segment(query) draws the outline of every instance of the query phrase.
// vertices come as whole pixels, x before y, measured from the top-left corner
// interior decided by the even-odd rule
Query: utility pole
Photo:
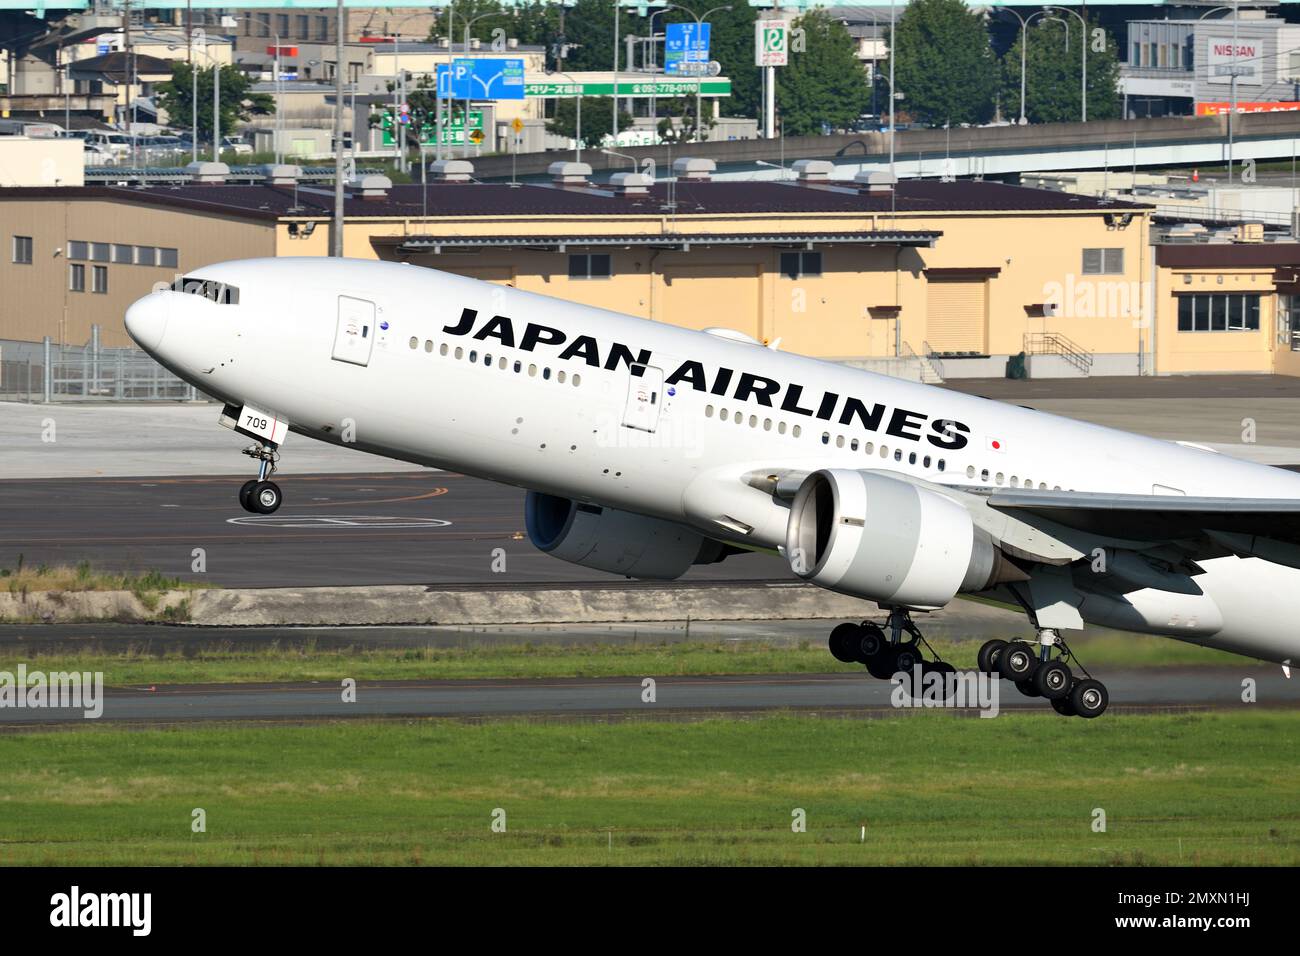
[[[336,59],[334,129],[335,151],[333,224],[330,239],[330,256],[342,258],[343,254],[344,201],[343,114],[344,82],[344,38],[346,30],[346,14],[343,0],[336,0]]]

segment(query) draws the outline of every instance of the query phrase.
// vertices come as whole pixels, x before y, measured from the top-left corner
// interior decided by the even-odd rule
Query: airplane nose
[[[125,318],[126,329],[133,340],[148,352],[156,350],[162,339],[166,328],[169,310],[168,296],[158,293],[151,293],[137,301],[128,308]]]

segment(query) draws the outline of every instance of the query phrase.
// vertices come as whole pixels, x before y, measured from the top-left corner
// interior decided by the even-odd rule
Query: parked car
[[[238,155],[251,155],[254,151],[252,145],[239,138],[227,136],[222,138],[222,151],[231,151]]]

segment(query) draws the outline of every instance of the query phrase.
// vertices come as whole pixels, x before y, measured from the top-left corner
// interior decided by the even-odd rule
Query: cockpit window
[[[196,277],[183,277],[175,280],[171,287],[173,291],[202,296],[207,299],[218,304],[233,305],[239,303],[239,291],[237,287],[211,280],[206,280]]]

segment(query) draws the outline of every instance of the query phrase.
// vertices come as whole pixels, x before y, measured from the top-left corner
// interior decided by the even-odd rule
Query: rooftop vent
[[[293,186],[302,175],[302,168],[296,165],[280,164],[269,164],[264,167],[264,180],[267,185]]]
[[[350,182],[353,192],[353,197],[367,201],[382,201],[387,198],[389,191],[392,187],[392,182],[387,176],[370,174],[362,176]]]
[[[683,157],[674,161],[672,168],[674,176],[680,180],[707,182],[711,180],[712,176],[716,169],[716,163],[710,159]]]
[[[428,172],[436,181],[445,182],[468,182],[472,180],[474,168],[472,163],[466,160],[447,159],[434,161],[428,167]]]
[[[796,161],[793,166],[797,179],[802,182],[829,182],[835,165],[829,160],[804,159]]]
[[[188,163],[185,169],[190,176],[192,182],[200,184],[225,184],[230,171],[229,167],[224,163],[204,161],[197,161]]]
[[[615,192],[622,195],[647,195],[654,182],[653,178],[647,174],[635,172],[619,172],[610,177],[610,185]]]
[[[893,192],[897,183],[896,176],[886,171],[868,171],[859,173],[853,178],[856,184],[870,194],[888,194]]]
[[[566,187],[589,186],[588,178],[592,172],[591,166],[585,163],[558,161],[549,165],[548,172],[554,184]]]

